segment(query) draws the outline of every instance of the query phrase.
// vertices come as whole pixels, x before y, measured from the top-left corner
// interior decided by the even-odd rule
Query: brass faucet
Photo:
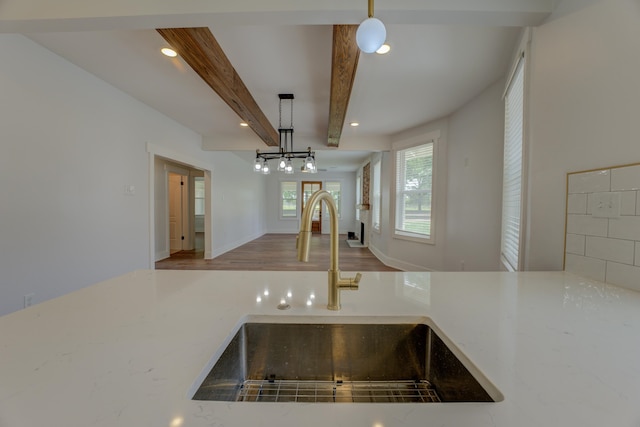
[[[302,219],[299,233],[297,237],[298,260],[304,262],[308,262],[309,254],[309,245],[311,234],[311,227],[313,211],[320,200],[323,200],[328,208],[330,216],[330,268],[328,272],[328,303],[327,308],[330,310],[340,310],[340,290],[344,289],[357,290],[361,277],[361,273],[357,273],[355,277],[345,278],[341,278],[338,266],[338,218],[336,205],[331,194],[324,190],[319,190],[312,194],[306,204],[302,214]]]

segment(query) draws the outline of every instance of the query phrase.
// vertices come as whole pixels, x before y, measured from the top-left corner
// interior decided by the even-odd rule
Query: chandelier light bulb
[[[266,175],[271,173],[270,172],[269,165],[266,159],[265,159],[263,164],[262,167],[262,173]]]
[[[260,159],[261,158],[256,158],[254,165],[254,171],[256,172],[260,172],[262,168],[262,163]]]
[[[377,51],[384,43],[386,39],[386,29],[383,23],[378,18],[370,17],[362,22],[359,26],[356,33],[356,38],[357,44],[361,51],[365,53],[372,53]]]
[[[284,171],[286,166],[286,161],[285,157],[280,157],[278,165],[278,171]]]

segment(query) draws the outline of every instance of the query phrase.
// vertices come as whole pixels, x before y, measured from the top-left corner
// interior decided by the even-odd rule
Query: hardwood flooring
[[[183,251],[175,253],[169,258],[156,262],[155,269],[196,270],[248,270],[271,271],[327,271],[329,267],[330,241],[329,235],[313,235],[310,244],[310,254],[308,263],[298,262],[296,255],[296,234],[267,234],[261,237],[213,259],[207,260],[203,259],[203,250]],[[372,254],[368,248],[352,248],[347,246],[345,234],[339,238],[339,267],[341,271],[399,271],[385,265]]]

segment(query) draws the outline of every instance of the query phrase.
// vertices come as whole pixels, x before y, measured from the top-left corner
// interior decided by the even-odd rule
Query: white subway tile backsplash
[[[586,236],[577,234],[567,234],[566,239],[566,252],[569,253],[579,255],[585,255],[585,240]]]
[[[607,262],[605,281],[609,283],[640,291],[640,267],[638,267],[612,262]]]
[[[587,193],[581,193],[583,194],[577,193],[579,194],[569,194],[567,200],[567,213],[572,214],[587,214]],[[635,210],[635,203],[634,208]]]
[[[565,253],[565,270],[594,279],[640,291],[640,164],[631,166],[607,168],[595,171],[568,174]]]
[[[621,217],[609,220],[609,226],[608,237],[613,238],[631,240],[640,240],[640,216],[621,216]]]
[[[620,193],[621,195],[621,212],[620,210],[621,215],[636,215],[636,203],[637,191],[624,191]]]
[[[572,254],[566,254],[565,263],[565,270],[571,272],[597,280],[605,281],[606,261]]]
[[[596,236],[607,237],[608,219],[604,218],[595,218],[589,215],[578,215],[570,214],[567,218],[567,233],[587,235]]]
[[[610,177],[611,171],[607,169],[597,171],[578,173],[569,175],[568,184],[568,194],[577,193],[585,193],[607,191],[611,190],[611,185]]]
[[[634,263],[634,254],[635,246],[633,241],[599,237],[587,236],[586,239],[586,246],[585,255],[588,257],[608,260],[631,265]]]
[[[636,166],[631,166],[619,168],[615,168],[611,170],[611,188],[613,191],[620,190],[636,190],[640,189],[640,165],[634,165]]]

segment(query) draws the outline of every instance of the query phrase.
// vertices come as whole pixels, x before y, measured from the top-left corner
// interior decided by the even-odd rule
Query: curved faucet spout
[[[330,266],[328,274],[328,291],[329,299],[327,308],[331,310],[338,310],[341,308],[340,301],[340,289],[350,289],[354,290],[358,289],[361,274],[359,272],[354,278],[341,278],[339,269],[338,244],[338,218],[337,209],[333,198],[330,193],[324,190],[319,190],[312,194],[306,204],[302,214],[300,229],[297,240],[298,260],[304,262],[308,262],[312,220],[313,212],[319,202],[324,201],[328,209],[330,217]]]

